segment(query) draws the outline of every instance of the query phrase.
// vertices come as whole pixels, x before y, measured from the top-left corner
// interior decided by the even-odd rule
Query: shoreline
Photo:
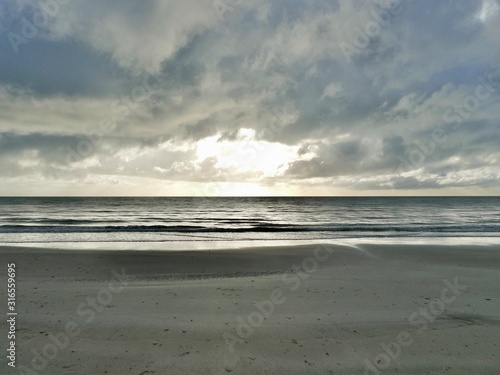
[[[378,245],[389,246],[458,246],[500,246],[500,237],[444,237],[389,237],[381,238],[377,237],[359,238],[323,239],[315,240],[226,240],[198,240],[151,242],[52,242],[26,243],[0,243],[0,249],[7,248],[55,250],[90,251],[208,251],[244,249],[290,247],[326,244],[344,246]]]

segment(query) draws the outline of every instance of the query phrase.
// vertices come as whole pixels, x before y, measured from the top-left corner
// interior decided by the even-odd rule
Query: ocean
[[[348,239],[377,241],[387,239],[431,238],[435,239],[456,238],[492,239],[500,241],[500,197],[239,197],[222,198],[216,197],[2,197],[0,201],[0,245],[15,245],[59,247],[93,247],[103,245],[122,248],[124,244],[142,244],[147,247],[154,244],[163,248],[210,248],[215,243],[230,246],[259,243],[273,241],[292,243],[307,241],[344,240]]]

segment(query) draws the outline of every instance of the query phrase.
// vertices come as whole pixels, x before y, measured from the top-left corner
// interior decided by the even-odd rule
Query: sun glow
[[[297,158],[298,146],[288,146],[283,144],[257,140],[255,138],[255,131],[250,129],[241,129],[238,138],[234,140],[221,140],[219,135],[203,139],[197,143],[197,151],[198,163],[209,158],[214,158],[216,162],[215,167],[224,170],[230,171],[236,174],[246,174],[256,178],[261,177],[270,177],[278,175],[285,170],[288,164]]]
[[[205,188],[206,195],[229,196],[274,196],[295,194],[294,189],[282,184],[271,184],[273,177],[279,176],[287,169],[289,164],[299,158],[298,153],[300,146],[291,146],[256,139],[256,134],[254,130],[244,128],[239,130],[236,137],[229,139],[224,139],[219,135],[202,139],[196,143],[196,163],[200,165],[210,159],[214,168],[224,175],[223,181],[215,181],[209,186]]]

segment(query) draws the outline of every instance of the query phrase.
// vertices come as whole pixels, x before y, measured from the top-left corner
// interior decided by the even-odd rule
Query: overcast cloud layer
[[[0,2],[0,195],[194,195],[297,194],[301,195],[500,194],[500,0],[386,0],[302,0],[189,0],[109,1],[87,0],[17,0]]]

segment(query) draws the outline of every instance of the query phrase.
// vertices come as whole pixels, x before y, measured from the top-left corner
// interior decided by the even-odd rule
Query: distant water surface
[[[500,238],[500,197],[289,197],[237,198],[131,198],[106,197],[92,198],[61,197],[53,198],[0,198],[0,244],[36,244],[109,242],[114,243],[139,242],[219,241],[276,241],[360,239],[374,238],[451,237]]]

